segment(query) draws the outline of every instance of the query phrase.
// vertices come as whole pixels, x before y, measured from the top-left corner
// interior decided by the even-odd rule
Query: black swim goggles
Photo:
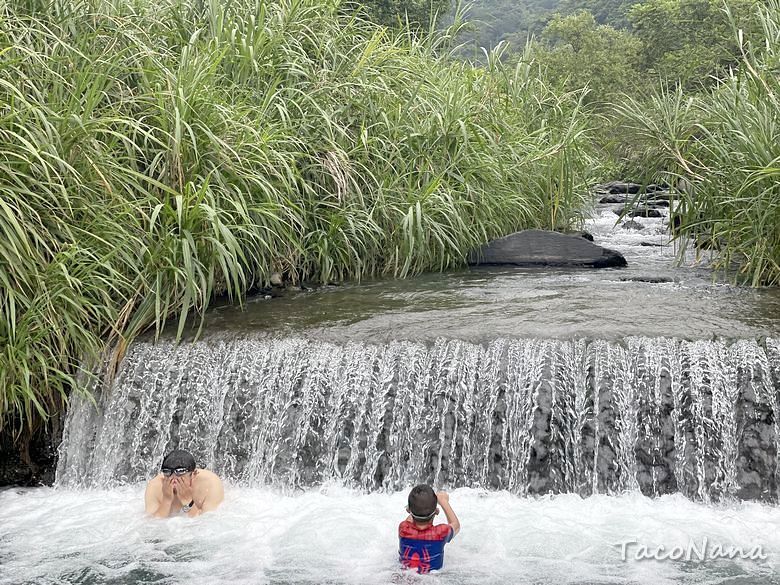
[[[187,468],[181,467],[173,469],[171,468],[164,467],[160,469],[162,473],[165,477],[169,477],[172,475],[179,477],[193,471]]]

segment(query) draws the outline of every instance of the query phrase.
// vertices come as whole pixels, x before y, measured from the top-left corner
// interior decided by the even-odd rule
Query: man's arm
[[[146,513],[156,517],[168,517],[173,500],[173,491],[171,481],[162,477],[159,489],[155,480],[151,480],[147,485],[145,493],[145,507]]]
[[[440,490],[437,494],[438,503],[444,511],[449,525],[453,528],[453,536],[458,534],[460,530],[460,523],[455,513],[449,503],[449,493]]]

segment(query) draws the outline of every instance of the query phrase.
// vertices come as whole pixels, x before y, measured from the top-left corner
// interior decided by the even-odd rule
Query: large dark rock
[[[638,184],[628,182],[616,181],[597,185],[595,190],[600,193],[619,194],[638,194],[642,188],[642,186]]]
[[[621,225],[621,229],[643,230],[645,226],[638,222],[633,220],[628,220]]]
[[[656,208],[670,208],[670,201],[667,199],[649,199],[642,202],[646,206]]]
[[[627,214],[631,217],[658,218],[664,217],[664,213],[657,208],[649,206],[641,205],[643,206],[638,206],[630,210]]]
[[[649,193],[655,193],[663,191],[669,191],[669,185],[663,183],[661,184],[649,184],[645,187],[645,191]]]
[[[633,195],[617,193],[618,194],[607,194],[599,199],[599,204],[626,204],[633,202],[651,206],[664,207],[669,207],[672,196],[670,192],[666,191],[658,191],[660,192],[647,193],[639,195]]]
[[[613,210],[615,214],[621,216],[652,218],[662,218],[665,214],[658,208],[645,205],[641,205],[637,206],[628,206],[624,208],[618,208]]]
[[[493,241],[472,252],[469,257],[469,264],[474,265],[556,266],[568,266],[601,268],[626,266],[626,259],[619,253],[599,246],[581,237],[541,230],[524,230]]]

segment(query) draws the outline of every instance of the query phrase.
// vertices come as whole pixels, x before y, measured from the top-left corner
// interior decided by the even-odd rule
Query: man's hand
[[[449,501],[449,494],[445,491],[438,491],[436,495],[439,503],[448,503]]]
[[[191,484],[190,485],[182,478],[176,478],[175,483],[175,493],[182,505],[188,505],[193,499],[193,490]]]
[[[157,489],[157,478],[148,483],[145,495],[145,504],[146,512],[156,517],[166,517],[168,516],[175,497],[175,485],[174,478],[168,477],[160,476],[159,485]]]
[[[169,502],[173,499],[175,493],[174,484],[174,479],[172,475],[171,477],[167,478],[163,477],[161,486],[163,499]]]

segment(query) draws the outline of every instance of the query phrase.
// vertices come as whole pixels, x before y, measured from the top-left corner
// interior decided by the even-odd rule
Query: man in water
[[[194,517],[217,508],[223,500],[224,494],[222,483],[218,476],[212,472],[204,469],[196,469],[195,459],[188,451],[174,450],[165,457],[161,466],[161,472],[148,483],[145,494],[145,512],[156,517],[167,517],[185,513],[188,517]]]

